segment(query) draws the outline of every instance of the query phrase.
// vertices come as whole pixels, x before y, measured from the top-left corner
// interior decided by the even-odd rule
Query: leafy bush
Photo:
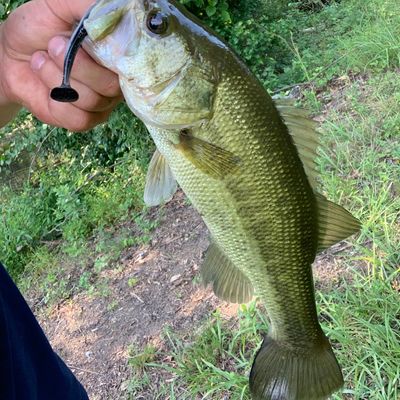
[[[66,153],[56,159],[50,158],[42,161],[41,167],[31,176],[31,182],[18,193],[4,186],[0,190],[0,204],[2,223],[0,227],[0,258],[7,266],[10,272],[15,276],[20,272],[28,261],[33,250],[43,242],[51,242],[62,237],[68,247],[78,248],[82,241],[95,230],[109,226],[116,222],[141,213],[143,206],[142,196],[145,173],[140,160],[135,159],[135,154],[132,152],[127,154],[112,166],[83,169],[77,162]],[[54,168],[55,159],[59,164]]]
[[[230,8],[230,0],[180,0],[180,2],[186,6],[189,10],[200,17],[206,16],[212,21],[219,23],[225,23],[231,21]]]
[[[20,272],[28,261],[31,253],[41,242],[62,238],[71,244],[80,242],[95,229],[106,226],[142,209],[142,192],[146,167],[154,146],[142,123],[122,104],[112,114],[107,124],[103,124],[86,133],[73,133],[43,124],[24,111],[17,119],[0,131],[0,138],[10,136],[14,139],[0,154],[0,172],[14,163],[27,151],[31,156],[30,161],[34,160],[35,168],[30,174],[22,174],[23,180],[18,182],[17,192],[11,190],[7,184],[1,188],[0,201],[1,216],[4,222],[0,227],[0,258],[7,266],[10,272],[15,276]]]

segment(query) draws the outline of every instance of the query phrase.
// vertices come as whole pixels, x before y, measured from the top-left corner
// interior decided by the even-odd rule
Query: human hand
[[[81,19],[94,0],[32,0],[15,10],[0,27],[0,118],[4,110],[12,110],[21,105],[28,109],[43,122],[75,131],[86,130],[106,120],[111,111],[122,98],[118,82],[118,76],[96,63],[83,50],[79,50],[71,76],[71,85],[80,93],[80,99],[74,103],[60,103],[52,100],[49,96],[50,90],[61,83],[65,49],[73,24]]]

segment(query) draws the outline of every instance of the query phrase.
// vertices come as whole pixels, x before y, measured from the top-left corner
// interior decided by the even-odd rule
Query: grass
[[[77,253],[71,250],[71,246],[66,243],[47,243],[35,249],[24,271],[19,275],[18,284],[20,290],[28,296],[36,307],[49,308],[56,304],[73,297],[77,292],[83,292],[94,297],[109,297],[110,289],[107,274],[102,273],[106,270],[117,270],[121,268],[119,262],[122,252],[129,248],[145,245],[149,242],[153,230],[157,225],[157,220],[151,220],[144,214],[137,217],[135,221],[122,223],[117,227],[97,230],[95,236],[83,244],[75,243]],[[131,280],[129,287],[133,287],[137,282]],[[116,308],[115,304],[109,307]]]
[[[341,95],[340,99],[345,105],[344,109],[331,111],[323,129],[319,160],[323,190],[329,198],[346,206],[358,216],[364,225],[358,243],[359,260],[365,262],[371,276],[387,277],[389,273],[399,267],[400,229],[398,222],[400,206],[398,179],[400,172],[399,160],[400,156],[399,137],[400,115],[399,111],[400,95],[400,85],[395,72],[388,72],[355,83]]]
[[[11,145],[0,149],[0,173],[12,168],[23,155],[27,160],[21,173],[24,179],[15,186],[0,178],[0,208],[3,224],[0,225],[0,258],[16,281],[34,256],[35,251],[44,243],[61,240],[63,251],[70,255],[78,256],[85,252],[87,239],[96,232],[119,222],[134,219],[140,226],[140,215],[144,213],[143,190],[146,166],[153,147],[143,125],[128,112],[126,106],[122,105],[111,116],[107,124],[102,124],[84,135],[71,133],[61,129],[53,128],[41,123],[23,111],[16,120],[0,130],[0,138],[11,139]]]
[[[400,305],[398,301],[398,293],[393,286],[395,274],[391,274],[387,279],[373,278],[369,275],[359,274],[354,273],[352,281],[343,283],[339,292],[320,293],[318,299],[322,318],[325,322],[324,326],[331,340],[338,345],[337,351],[338,359],[343,368],[346,385],[344,390],[345,398],[382,400],[397,399],[400,394],[399,380],[400,376],[400,325],[399,321]],[[342,399],[340,395],[335,395],[333,399]]]
[[[350,399],[355,400],[361,399],[388,400],[397,399],[400,394],[399,382],[400,376],[400,305],[398,301],[398,293],[391,284],[394,275],[386,279],[373,279],[363,274],[353,274],[351,282],[342,281],[339,291],[327,293],[318,293],[317,300],[324,330],[335,347],[335,352],[344,372],[345,386],[342,395],[334,394],[331,400]],[[146,383],[130,393],[134,396],[151,391],[156,399],[175,398],[179,399],[250,400],[247,377],[251,367],[251,362],[261,341],[260,332],[267,332],[268,326],[264,316],[265,311],[259,309],[254,302],[247,305],[242,305],[237,319],[226,319],[217,313],[197,332],[183,337],[167,330],[164,335],[163,350],[151,355],[151,359],[141,359],[140,372]],[[166,372],[170,383],[167,389],[164,384],[159,386],[153,384],[150,376],[161,375],[164,382]],[[131,365],[134,371],[132,381],[138,383],[137,365]]]
[[[400,66],[400,27],[398,22],[400,17],[400,12],[398,6],[394,0],[388,0],[378,1],[374,0],[367,2],[354,2],[360,9],[362,17],[355,26],[351,36],[342,40],[341,45],[342,51],[346,51],[346,60],[349,66],[354,70],[362,71],[386,69],[396,66]]]

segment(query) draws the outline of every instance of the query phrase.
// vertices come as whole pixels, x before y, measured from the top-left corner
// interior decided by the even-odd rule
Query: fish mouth
[[[144,21],[155,0],[99,0],[92,9],[89,16],[84,22],[84,26],[87,32],[87,37],[83,45],[86,51],[97,61],[102,65],[118,74],[120,78],[130,85],[135,90],[136,94],[153,104],[158,103],[158,99],[163,99],[166,93],[170,93],[169,88],[174,88],[186,70],[189,62],[183,63],[177,71],[171,71],[171,75],[167,77],[163,76],[164,80],[156,83],[137,80],[134,65],[136,54],[146,33]]]
[[[141,1],[131,0],[98,0],[92,8],[89,15],[84,24],[90,39],[94,42],[101,41],[113,32],[121,21],[124,16],[128,14],[137,14],[141,11],[144,12],[144,6]]]
[[[65,54],[63,70],[63,76],[61,85],[52,89],[50,95],[53,100],[61,102],[74,102],[79,99],[79,95],[76,90],[70,86],[70,75],[75,58],[78,50],[84,41],[88,42],[87,38],[89,37],[92,43],[85,47],[94,58],[101,62],[101,60],[96,55],[94,49],[94,43],[103,39],[113,32],[127,11],[126,6],[137,4],[137,2],[130,0],[99,0],[89,8],[76,27],[72,34]]]
[[[139,22],[144,14],[144,6],[142,1],[132,0],[99,0],[93,7],[88,18],[84,22],[84,26],[87,32],[87,37],[83,44],[84,49],[98,62],[118,74],[120,73],[118,66],[120,59],[126,55],[130,48],[135,48],[134,42],[140,40],[140,33]]]

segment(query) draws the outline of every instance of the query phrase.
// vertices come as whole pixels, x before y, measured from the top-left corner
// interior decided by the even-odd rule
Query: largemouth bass
[[[216,295],[225,300],[238,303],[247,302],[256,294],[266,306],[271,323],[270,330],[254,360],[250,376],[250,389],[254,400],[323,400],[343,385],[342,374],[331,347],[318,322],[311,265],[318,252],[358,231],[360,223],[343,208],[327,200],[316,192],[315,152],[318,143],[313,123],[304,111],[285,103],[274,102],[264,88],[229,46],[173,0],[99,0],[81,23],[88,34],[84,47],[100,63],[118,74],[122,90],[129,107],[146,125],[157,147],[149,167],[144,200],[151,206],[170,200],[179,184],[202,216],[211,234],[211,242],[201,272],[204,282],[211,284]]]

